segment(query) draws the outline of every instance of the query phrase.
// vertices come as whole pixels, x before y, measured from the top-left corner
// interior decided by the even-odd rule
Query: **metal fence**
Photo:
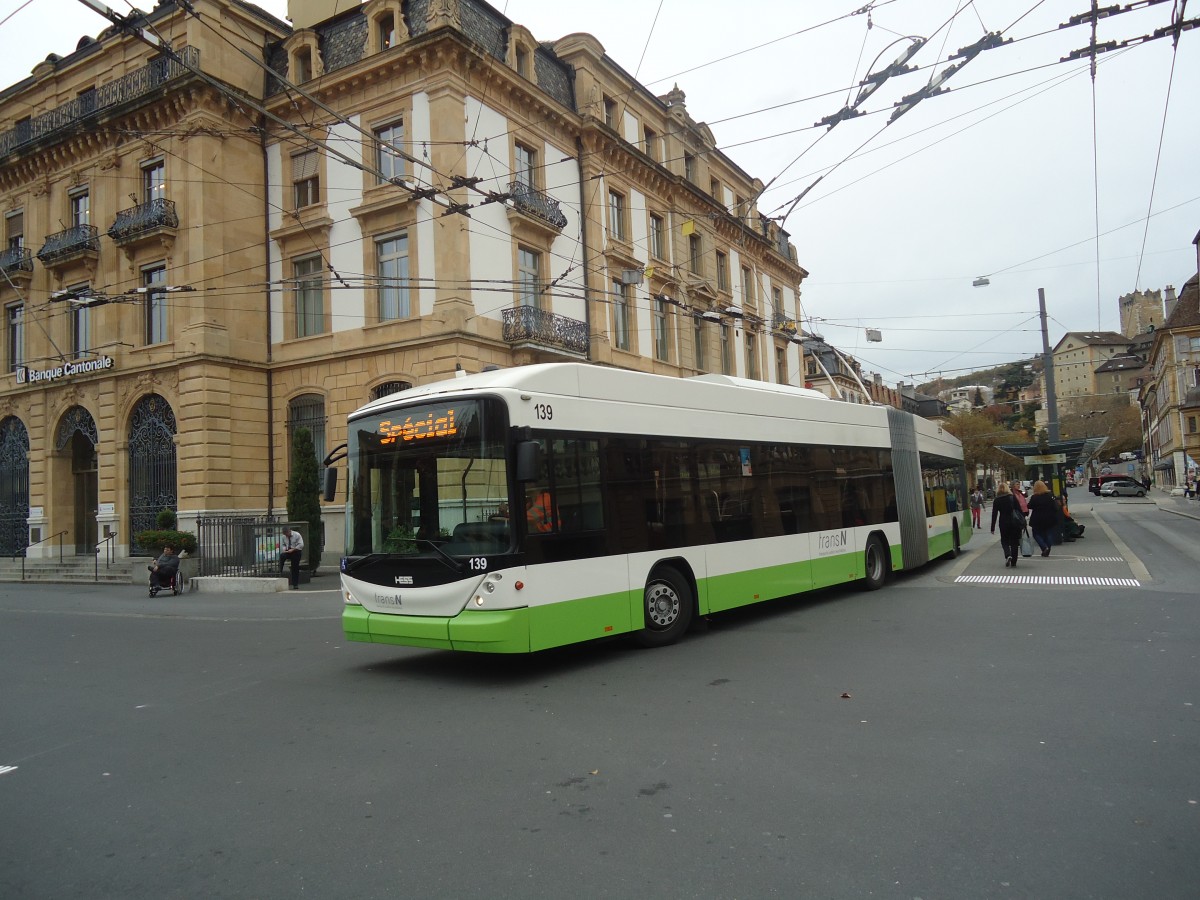
[[[206,576],[278,577],[280,573],[279,555],[283,541],[282,529],[286,526],[300,533],[305,545],[300,568],[308,570],[312,545],[310,540],[308,522],[284,522],[275,516],[248,516],[226,515],[201,517],[197,519],[198,541],[198,575]]]

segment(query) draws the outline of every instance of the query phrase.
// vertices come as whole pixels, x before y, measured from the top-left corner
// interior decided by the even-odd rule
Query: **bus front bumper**
[[[348,640],[426,648],[498,653],[525,653],[530,652],[528,608],[493,611],[465,611],[453,617],[424,617],[374,613],[356,605],[346,605],[342,618],[344,634]]]

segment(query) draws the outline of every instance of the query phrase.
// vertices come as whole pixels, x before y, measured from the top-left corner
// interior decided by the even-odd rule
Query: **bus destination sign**
[[[455,423],[455,411],[452,407],[439,410],[430,410],[426,416],[415,420],[410,415],[402,423],[389,420],[380,421],[377,433],[382,436],[381,445],[393,444],[398,438],[404,442],[418,441],[426,439],[451,437],[457,434],[457,427]]]

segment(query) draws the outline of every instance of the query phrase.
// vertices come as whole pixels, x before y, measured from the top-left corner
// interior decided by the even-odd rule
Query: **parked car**
[[[1100,487],[1099,492],[1101,496],[1132,496],[1141,497],[1145,496],[1146,490],[1141,483],[1128,479],[1109,480]]]
[[[1121,480],[1132,480],[1128,476],[1107,474],[1089,478],[1088,487],[1089,491],[1094,494],[1099,495],[1101,486],[1106,483]]]

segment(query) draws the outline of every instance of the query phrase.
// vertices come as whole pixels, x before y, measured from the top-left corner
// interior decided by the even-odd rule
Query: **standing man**
[[[282,549],[280,555],[280,574],[282,575],[285,562],[290,562],[289,588],[293,590],[298,589],[300,563],[304,544],[303,540],[299,532],[293,530],[288,526],[284,526],[283,531]]]

